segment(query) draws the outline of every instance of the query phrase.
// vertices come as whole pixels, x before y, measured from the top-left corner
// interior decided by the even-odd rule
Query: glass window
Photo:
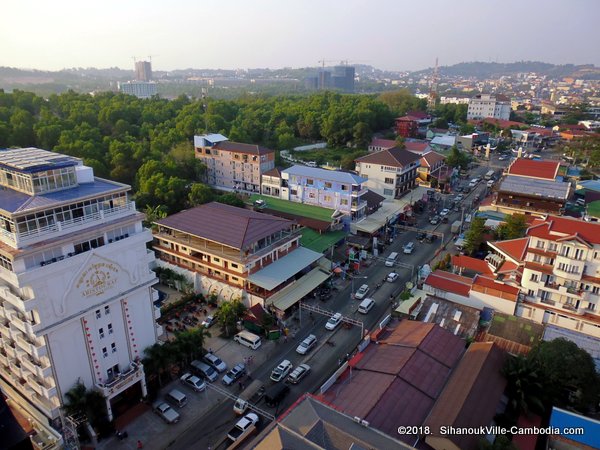
[[[101,317],[101,312],[100,310],[96,310],[95,315],[96,315],[96,319],[100,319]]]
[[[110,313],[110,308],[108,305],[104,307],[104,313],[105,315],[109,315]]]

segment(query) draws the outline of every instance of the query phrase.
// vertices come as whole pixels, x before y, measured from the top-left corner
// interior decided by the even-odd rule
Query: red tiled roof
[[[277,167],[275,167],[265,172],[263,172],[262,176],[266,176],[273,177],[281,178],[281,169]]]
[[[356,159],[355,162],[375,164],[393,167],[404,167],[420,159],[420,156],[405,149],[397,147],[372,153]]]
[[[414,153],[423,154],[429,147],[429,142],[408,141],[404,143],[405,148],[409,151]]]
[[[413,110],[407,112],[407,116],[413,117],[419,119],[419,120],[426,119],[427,119],[431,116],[425,112]]]
[[[464,255],[456,255],[458,256],[453,256],[451,261],[453,266],[483,274],[487,274],[492,275],[492,271],[486,261],[468,256]]]
[[[507,128],[511,128],[527,126],[525,123],[507,120],[490,118],[485,118],[480,120],[469,120],[469,123],[477,124],[486,123],[493,125],[495,125],[499,128],[505,129]]]
[[[521,238],[509,240],[492,242],[488,242],[491,246],[501,252],[505,255],[517,261],[523,261],[524,256],[527,248],[529,239],[526,236],[525,238]]]
[[[230,141],[223,141],[216,144],[211,148],[220,150],[227,151],[260,155],[274,153],[274,150],[269,149],[258,145],[250,144],[239,143]]]
[[[435,165],[441,161],[445,161],[445,156],[433,151],[430,151],[421,157],[421,167],[431,167]]]
[[[497,271],[498,273],[502,273],[511,272],[518,269],[519,266],[511,261],[508,260],[507,259]]]
[[[548,128],[530,128],[526,130],[525,131],[525,132],[532,133],[537,133],[541,136],[549,137],[553,135],[553,130]]]
[[[373,138],[370,144],[370,146],[377,147],[381,147],[387,149],[395,147],[397,145],[396,141],[387,139],[375,138]]]
[[[555,180],[559,170],[560,164],[558,161],[547,161],[519,158],[518,158],[512,162],[508,169],[508,174],[512,175],[549,180]]]
[[[511,286],[488,277],[480,275],[476,275],[473,281],[473,284],[496,290],[510,294],[517,297],[520,291],[518,287]]]
[[[527,236],[533,236],[556,241],[563,240],[568,236],[582,239],[592,244],[600,244],[600,223],[588,222],[578,219],[569,217],[549,216],[545,219],[541,219],[535,220],[527,231]]]
[[[434,288],[442,290],[442,291],[454,293],[468,298],[472,283],[472,281],[469,277],[464,277],[439,270],[432,272],[426,279],[424,283]]]

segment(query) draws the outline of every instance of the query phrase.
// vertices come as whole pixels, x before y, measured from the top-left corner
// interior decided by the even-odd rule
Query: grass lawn
[[[306,228],[302,229],[301,245],[303,246],[317,252],[322,253],[334,244],[341,240],[347,233],[343,231],[337,231],[320,234],[312,229]]]
[[[333,209],[324,208],[311,205],[308,205],[270,197],[257,194],[252,194],[250,199],[253,204],[257,200],[262,200],[266,202],[266,208],[267,208],[282,212],[329,222],[333,221],[332,220]]]
[[[328,163],[333,166],[339,166],[343,157],[350,154],[354,155],[354,158],[366,155],[369,152],[365,149],[345,148],[326,148],[322,149],[318,149],[306,151],[290,151],[291,156],[299,160],[306,161],[314,161],[321,165]]]

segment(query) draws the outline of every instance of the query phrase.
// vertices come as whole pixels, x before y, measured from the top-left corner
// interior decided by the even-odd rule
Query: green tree
[[[244,207],[245,205],[244,201],[236,194],[234,193],[229,193],[218,196],[216,199],[217,202],[233,206],[240,207]]]
[[[81,416],[85,416],[92,426],[97,429],[107,426],[108,420],[108,414],[104,397],[96,389],[87,389],[84,384],[78,381],[71,389],[65,393],[65,404],[64,408],[68,415]]]
[[[452,146],[450,150],[448,155],[446,158],[446,164],[450,167],[462,169],[467,169],[469,165],[470,161],[470,157],[467,153],[461,152],[456,146]]]
[[[235,300],[221,302],[217,311],[215,317],[220,326],[224,329],[227,336],[230,336],[232,329],[234,331],[237,321],[245,314],[246,308],[241,299],[233,299]]]
[[[497,227],[495,232],[497,239],[502,240],[507,240],[520,238],[524,236],[527,229],[527,225],[526,216],[523,214],[515,214],[511,215],[507,215],[504,222]]]
[[[193,360],[201,356],[203,352],[202,348],[203,348],[206,337],[210,337],[210,333],[203,327],[187,330],[176,334],[176,339],[172,341],[177,359],[181,367],[185,367]]]
[[[519,448],[514,444],[512,442],[507,436],[502,435],[498,435],[492,444],[486,439],[481,439],[478,444],[478,450],[519,450]]]
[[[485,218],[481,217],[474,217],[472,221],[469,230],[465,234],[465,242],[464,249],[467,253],[472,254],[479,249],[484,241],[484,234],[486,230],[485,225]]]
[[[156,343],[144,349],[144,357],[142,361],[143,362],[144,370],[149,380],[156,378],[158,382],[159,387],[162,387],[165,374],[170,375],[172,365],[177,355],[173,351],[169,343],[161,344]]]
[[[584,413],[597,405],[600,398],[600,377],[596,371],[594,362],[590,354],[572,342],[563,338],[559,338],[551,341],[541,341],[528,353],[528,360],[537,368],[544,383],[544,389],[552,405],[563,407],[573,407]]]
[[[507,381],[507,387],[506,389],[509,400],[507,414],[515,421],[521,413],[527,414],[531,413],[542,414],[545,409],[543,404],[544,394],[544,389],[538,369],[529,359],[521,356],[509,356],[504,365],[502,372]]]
[[[215,195],[212,189],[208,185],[200,183],[194,183],[191,187],[190,192],[188,196],[189,203],[193,206],[201,205],[212,201],[215,199]]]
[[[154,223],[158,221],[167,217],[167,212],[166,208],[162,205],[158,205],[154,207],[148,205],[144,211],[145,216],[144,225],[146,227],[152,227],[154,230],[155,226]]]

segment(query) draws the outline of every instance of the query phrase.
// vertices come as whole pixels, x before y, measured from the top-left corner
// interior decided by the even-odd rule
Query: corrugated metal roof
[[[5,149],[0,149],[0,165],[20,172],[33,172],[77,165],[80,161],[79,159],[62,154],[32,147],[25,148]]]
[[[330,272],[324,270],[320,267],[316,267],[308,273],[298,280],[287,286],[280,291],[276,293],[268,299],[268,303],[271,304],[281,311],[285,311],[321,284],[331,276]]]
[[[299,247],[283,257],[273,262],[264,268],[248,276],[248,281],[269,291],[281,284],[306,267],[324,255],[303,247]]]
[[[558,182],[553,180],[549,180],[508,175],[501,181],[498,191],[503,192],[538,196],[542,198],[552,198],[565,201],[568,197],[570,184],[566,182]]]
[[[269,215],[215,202],[211,202],[170,216],[157,222],[158,224],[202,238],[238,249],[245,249],[261,239],[277,232],[291,228],[293,222],[288,220]]]
[[[310,177],[317,179],[336,182],[339,183],[343,183],[359,185],[366,182],[367,179],[351,173],[347,172],[336,171],[310,167],[301,165],[295,165],[282,171],[282,174]]]

